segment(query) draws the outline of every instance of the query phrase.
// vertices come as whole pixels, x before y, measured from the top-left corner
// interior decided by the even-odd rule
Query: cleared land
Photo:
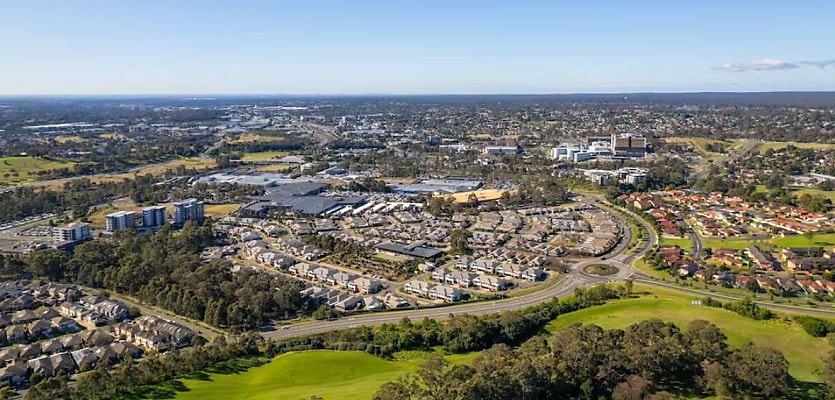
[[[832,348],[826,339],[810,337],[795,324],[781,320],[758,321],[742,317],[730,311],[703,306],[694,306],[691,302],[695,297],[636,284],[635,291],[651,292],[652,296],[615,301],[602,305],[559,316],[556,320],[548,324],[546,329],[553,332],[575,323],[596,324],[607,329],[624,328],[636,322],[654,318],[674,323],[684,330],[689,322],[698,319],[706,320],[718,326],[727,335],[730,346],[739,346],[749,341],[758,345],[772,347],[782,352],[790,363],[790,372],[795,379],[808,382],[821,382],[821,377],[814,372],[823,368],[823,358]]]
[[[16,185],[34,181],[37,177],[29,174],[41,171],[72,167],[75,163],[69,162],[47,160],[34,157],[23,156],[19,157],[4,157],[0,158],[0,187]]]
[[[448,196],[455,202],[458,203],[469,203],[471,195],[475,195],[478,201],[492,201],[500,199],[505,190],[487,189],[482,190],[478,190],[453,194]]]
[[[284,172],[292,169],[296,166],[288,164],[276,164],[274,165],[269,165],[258,167],[256,171],[263,172]]]
[[[798,148],[819,150],[824,149],[835,149],[835,144],[829,143],[815,143],[793,142],[761,142],[756,148],[760,153],[764,153],[767,149],[779,150],[791,145]]]
[[[729,151],[737,146],[742,142],[739,140],[729,141],[725,141],[714,139],[695,137],[667,137],[662,139],[668,143],[683,143],[691,145],[696,152],[707,159],[718,159],[724,155],[721,153],[711,152],[707,150],[707,145],[722,146]]]
[[[420,352],[405,352],[398,355],[395,361],[388,361],[363,352],[345,352],[321,350],[314,350],[282,355],[265,365],[253,368],[243,373],[231,374],[212,374],[200,379],[187,379],[182,381],[188,391],[178,393],[177,399],[198,399],[202,400],[221,399],[301,399],[316,395],[328,400],[333,399],[369,399],[381,385],[416,369],[428,353]],[[452,363],[469,363],[478,353],[445,357]]]
[[[204,207],[204,212],[205,216],[214,218],[218,218],[223,217],[237,210],[241,206],[238,204],[230,203],[228,204],[206,204]]]
[[[261,161],[281,158],[287,156],[289,153],[282,151],[269,151],[265,152],[257,152],[245,153],[242,157],[242,161]]]
[[[230,142],[233,143],[241,143],[264,142],[280,142],[284,141],[284,138],[277,136],[272,136],[255,133],[247,133],[240,136],[236,139]]]
[[[104,174],[86,177],[93,183],[116,182],[120,182],[126,179],[133,179],[137,176],[142,175],[161,175],[165,173],[169,170],[173,171],[182,166],[187,169],[194,169],[200,171],[216,167],[216,162],[210,159],[190,158],[184,158],[159,164],[143,167],[130,172],[115,174]],[[64,184],[73,178],[61,179],[37,182],[37,186],[44,186],[51,190],[62,190]]]

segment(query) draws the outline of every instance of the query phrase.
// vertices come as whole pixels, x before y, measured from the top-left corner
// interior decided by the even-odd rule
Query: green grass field
[[[0,186],[11,185],[15,185],[34,181],[36,177],[28,174],[31,172],[71,167],[76,163],[70,162],[53,161],[32,157],[0,157]]]
[[[781,351],[790,363],[790,372],[795,379],[808,382],[820,382],[822,378],[814,372],[823,368],[823,358],[832,348],[825,339],[811,337],[794,324],[776,320],[770,321],[757,321],[740,316],[730,311],[702,306],[695,306],[690,303],[695,297],[637,284],[634,291],[651,291],[654,295],[644,297],[613,301],[604,305],[578,311],[560,316],[545,328],[549,331],[555,331],[575,323],[596,324],[606,329],[623,328],[640,321],[655,318],[674,323],[684,330],[688,322],[697,319],[706,320],[718,326],[727,335],[730,346],[739,346],[749,341],[761,346],[769,346]]]
[[[795,147],[803,149],[823,150],[824,149],[835,149],[835,144],[829,143],[814,143],[792,142],[761,142],[756,148],[760,153],[764,153],[768,149],[778,150],[782,149],[786,147],[790,144]]]
[[[204,211],[205,215],[214,218],[218,218],[223,217],[235,211],[240,208],[240,204],[228,203],[230,204],[206,204],[204,207]]]
[[[676,245],[688,251],[688,252],[692,252],[693,248],[692,240],[688,237],[689,238],[679,238],[659,237],[659,244],[663,246],[672,246]]]
[[[224,374],[211,374],[202,379],[188,379],[181,381],[189,391],[179,392],[176,399],[197,399],[201,400],[226,399],[288,399],[292,400],[307,398],[314,395],[319,396],[327,400],[334,399],[346,400],[357,399],[369,399],[381,385],[417,369],[428,353],[415,351],[399,353],[394,361],[388,361],[363,352],[345,352],[321,350],[283,354],[267,364],[250,369],[242,373]],[[463,355],[447,356],[448,362],[461,364],[468,363],[479,353],[472,353]]]
[[[268,151],[266,152],[262,152],[244,153],[241,161],[260,161],[280,158],[285,157],[289,153],[281,151]]]
[[[793,191],[795,195],[799,196],[803,194],[815,195],[819,195],[829,199],[835,203],[835,191],[828,191],[817,189],[811,188],[807,188],[789,187],[789,189]],[[757,185],[755,192],[760,193],[764,193],[769,192],[765,185]]]

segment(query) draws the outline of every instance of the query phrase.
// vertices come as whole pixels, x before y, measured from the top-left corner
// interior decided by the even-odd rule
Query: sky
[[[319,0],[226,0],[155,0],[129,1],[1,0],[0,5],[0,95],[169,94],[405,94],[570,93],[835,90],[835,0],[705,0]]]

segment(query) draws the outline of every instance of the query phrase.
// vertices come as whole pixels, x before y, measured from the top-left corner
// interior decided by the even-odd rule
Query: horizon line
[[[172,97],[192,97],[198,99],[215,97],[219,98],[228,97],[417,97],[440,96],[564,96],[611,96],[634,95],[665,95],[706,94],[820,94],[831,93],[835,94],[835,90],[765,90],[761,91],[636,91],[614,92],[549,92],[545,93],[529,92],[464,93],[242,93],[155,93],[93,94],[50,94],[46,93],[34,94],[0,94],[0,98],[48,98],[71,97],[140,97],[149,98]]]

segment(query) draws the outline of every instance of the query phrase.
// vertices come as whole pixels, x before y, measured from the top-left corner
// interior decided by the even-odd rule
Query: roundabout
[[[587,266],[583,270],[583,272],[590,275],[601,276],[609,276],[617,274],[620,270],[618,268],[612,265],[608,264],[592,264]]]

